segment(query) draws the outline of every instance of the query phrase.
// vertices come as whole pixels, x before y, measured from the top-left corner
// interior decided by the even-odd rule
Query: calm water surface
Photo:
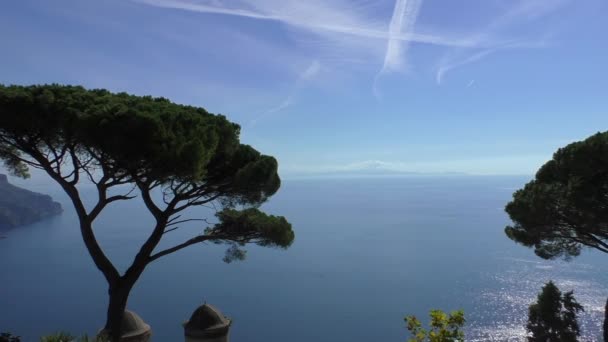
[[[503,210],[513,191],[528,180],[522,177],[420,177],[377,179],[286,180],[280,191],[265,207],[266,211],[286,216],[296,229],[296,241],[288,251],[250,247],[246,262],[225,264],[221,261],[225,247],[211,245],[198,245],[161,259],[149,266],[132,293],[129,306],[153,326],[154,341],[180,341],[183,331],[181,324],[199,304],[205,301],[215,304],[234,320],[231,336],[233,341],[404,341],[407,335],[402,318],[409,313],[424,318],[430,308],[465,309],[467,318],[467,341],[521,341],[528,308],[544,282],[553,279],[562,290],[574,290],[576,298],[585,306],[582,323],[586,341],[598,340],[608,288],[607,256],[588,251],[572,262],[542,261],[532,251],[513,243],[504,236],[503,229],[509,221]],[[18,182],[33,190],[49,193],[64,204],[65,214],[50,220],[10,231],[0,242],[0,328],[24,336],[26,341],[36,341],[37,336],[57,330],[93,333],[103,325],[106,300],[105,282],[86,253],[77,228],[77,220],[65,197],[56,187],[37,182]],[[137,200],[111,206],[100,219],[96,232],[103,247],[122,269],[128,265],[151,227],[151,220]],[[199,231],[201,227],[187,226],[167,235],[166,246],[181,242]]]

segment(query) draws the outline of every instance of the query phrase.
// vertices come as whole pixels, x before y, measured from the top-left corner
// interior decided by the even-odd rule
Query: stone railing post
[[[195,310],[190,319],[184,323],[185,342],[229,342],[229,331],[231,323],[231,320],[225,316],[216,308],[208,304],[204,304]]]

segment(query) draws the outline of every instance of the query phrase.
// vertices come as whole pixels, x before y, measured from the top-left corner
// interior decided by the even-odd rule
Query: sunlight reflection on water
[[[579,315],[579,322],[582,332],[581,341],[600,341],[606,297],[608,293],[608,288],[594,278],[601,271],[590,265],[578,263],[540,261],[510,258],[504,258],[513,264],[506,272],[499,274],[485,274],[486,279],[498,285],[498,288],[488,289],[476,295],[472,294],[474,298],[475,311],[469,315],[467,326],[467,340],[474,341],[525,341],[528,305],[535,301],[542,286],[549,280],[553,280],[562,292],[573,290],[576,300],[583,305],[585,311]]]

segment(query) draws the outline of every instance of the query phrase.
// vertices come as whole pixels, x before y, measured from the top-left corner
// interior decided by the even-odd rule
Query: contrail
[[[372,87],[373,94],[379,100],[381,100],[381,95],[378,86],[378,82],[381,75],[387,72],[403,70],[407,65],[405,58],[405,54],[408,48],[410,40],[404,40],[400,38],[406,35],[415,36],[412,32],[416,21],[422,0],[396,0],[394,11],[389,26],[387,48],[383,65],[380,71],[376,75]]]
[[[405,32],[396,25],[397,29],[392,33],[371,28],[350,26],[328,23],[311,23],[304,18],[300,18],[296,16],[272,14],[267,14],[245,9],[231,8],[220,7],[216,5],[208,5],[201,3],[192,3],[180,0],[130,0],[132,1],[156,7],[167,8],[206,13],[245,17],[253,19],[275,21],[282,22],[291,25],[306,28],[312,30],[319,30],[375,39],[390,39],[394,41],[411,42],[443,46],[466,47],[477,46],[478,42],[468,39],[461,39],[453,37],[446,37],[430,34],[415,34],[411,32]],[[407,25],[407,21],[403,18],[410,18],[409,12],[414,8],[416,13],[421,0],[405,0],[396,2],[405,4],[403,12],[397,19]],[[411,2],[417,4],[416,6],[410,6]],[[395,20],[395,16],[391,22]]]
[[[411,34],[415,24],[421,4],[421,0],[396,0],[395,7],[389,27],[388,35],[389,37],[383,66],[380,73],[388,71],[399,70],[403,68],[406,64],[404,58],[409,44],[407,40],[399,39],[405,34]]]

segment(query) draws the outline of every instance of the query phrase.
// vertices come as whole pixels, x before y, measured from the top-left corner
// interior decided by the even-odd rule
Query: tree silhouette
[[[514,224],[505,228],[506,235],[514,241],[528,247],[534,248],[536,254],[545,259],[563,258],[567,260],[580,254],[582,248],[589,248],[608,253],[608,132],[596,134],[582,141],[573,143],[555,152],[552,159],[541,167],[533,180],[514,193],[512,201],[505,208]],[[608,329],[604,328],[604,337],[608,342]],[[608,324],[608,311],[606,311],[605,325]]]
[[[575,299],[572,291],[562,294],[555,284],[550,281],[543,287],[541,292],[538,296],[537,302],[529,306],[529,315],[527,329],[529,333],[528,341],[533,342],[576,342],[580,335],[580,331],[576,315],[584,309]]]
[[[543,165],[537,173],[535,180],[530,182],[522,189],[514,193],[513,200],[506,207],[507,212],[515,224],[506,228],[506,234],[515,241],[529,247],[534,247],[536,254],[544,258],[570,257],[579,255],[582,247],[589,247],[608,254],[608,132],[597,134],[583,141],[574,143],[558,150],[550,161]]]
[[[213,115],[200,108],[175,104],[163,98],[141,97],[101,90],[87,90],[81,87],[54,85],[37,86],[0,86],[0,157],[13,174],[27,178],[29,167],[45,171],[68,195],[78,216],[82,238],[96,266],[103,274],[108,284],[109,301],[105,329],[116,340],[120,333],[121,320],[132,288],[148,264],[162,257],[192,245],[207,241],[231,244],[226,258],[243,257],[238,248],[247,243],[286,248],[293,242],[294,233],[285,218],[265,214],[256,208],[281,187],[275,159],[239,142],[240,127],[220,115]],[[150,234],[124,273],[120,273],[98,244],[93,229],[97,218],[109,204],[136,198],[141,199],[154,221]],[[156,249],[164,235],[184,223],[206,220],[202,218],[187,218],[188,209],[212,204],[217,208],[217,224],[208,225],[201,233],[175,246],[160,250]],[[94,184],[97,194],[95,203],[86,206],[81,197],[82,183]]]

